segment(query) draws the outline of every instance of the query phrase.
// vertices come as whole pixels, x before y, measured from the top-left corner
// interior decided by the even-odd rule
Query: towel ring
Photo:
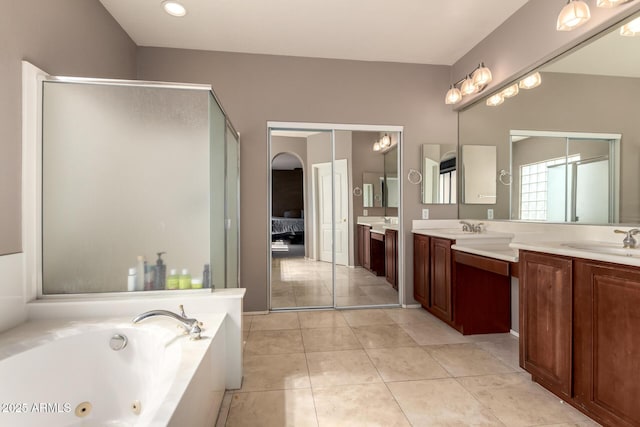
[[[512,180],[513,180],[511,173],[503,169],[504,170],[500,170],[499,174],[498,179],[503,185],[508,186],[512,184]],[[506,181],[505,179],[506,176]]]
[[[353,190],[353,195],[357,197],[358,197],[362,196],[362,189],[359,187],[355,187]]]
[[[412,184],[417,185],[421,183],[423,178],[421,173],[417,170],[413,169],[409,169],[409,171],[407,177],[408,181]]]

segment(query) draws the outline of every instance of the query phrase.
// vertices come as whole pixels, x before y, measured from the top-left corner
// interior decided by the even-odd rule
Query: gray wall
[[[244,306],[247,311],[265,310],[267,302],[267,262],[268,258],[265,225],[268,220],[266,183],[267,163],[266,122],[270,120],[312,122],[404,125],[404,171],[399,175],[404,178],[409,168],[420,169],[420,144],[431,141],[450,141],[456,138],[456,115],[442,101],[449,79],[449,67],[405,64],[334,60],[156,48],[140,48],[138,52],[139,78],[144,79],[211,83],[241,135],[241,225],[242,229],[241,258],[246,261],[242,268],[242,286],[248,288]],[[409,221],[420,217],[420,186],[405,185],[404,219],[408,225],[405,232],[405,276],[408,283],[408,301],[412,302],[412,244]],[[432,209],[432,217],[436,216],[436,209]]]
[[[0,18],[0,93],[2,97],[0,104],[0,207],[0,255],[22,251],[21,229],[21,60],[27,60],[52,75],[67,75],[118,78],[136,78],[136,46],[111,16],[97,0],[59,0],[53,1],[31,0],[2,0]]]

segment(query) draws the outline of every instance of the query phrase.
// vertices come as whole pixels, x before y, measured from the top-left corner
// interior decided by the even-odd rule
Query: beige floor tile
[[[560,403],[560,399],[530,380],[530,376],[526,374],[515,373],[510,374],[457,378],[461,385],[468,390],[481,402],[487,407],[504,423],[509,426],[528,426],[558,423],[588,421],[589,419],[567,404]]]
[[[437,345],[442,344],[465,343],[470,342],[470,340],[452,328],[442,323],[442,325],[430,322],[422,322],[418,323],[400,324],[401,328],[408,334],[420,345]]]
[[[387,325],[395,323],[385,312],[379,309],[364,309],[360,310],[347,310],[343,311],[344,318],[352,327],[372,325]]]
[[[399,326],[395,325],[374,325],[354,327],[352,329],[355,335],[364,348],[387,348],[404,347],[417,346],[416,342]]]
[[[340,328],[328,328],[302,329],[302,335],[304,347],[306,352],[314,352],[340,350],[357,349],[363,348],[356,337],[351,328],[346,327]]]
[[[369,349],[365,350],[381,376],[385,382],[444,378],[450,376],[435,359],[434,359],[423,349],[419,347],[401,347],[399,348]]]
[[[341,351],[309,353],[306,354],[312,388],[328,387],[338,385],[376,383],[382,381],[377,371],[369,359],[364,350],[345,350]]]
[[[426,322],[430,322],[435,324],[441,321],[436,318],[422,308],[409,309],[403,308],[394,308],[392,309],[385,309],[383,310],[395,323],[400,324],[404,324]]]
[[[512,336],[510,338],[497,341],[477,342],[476,344],[481,348],[490,353],[507,365],[509,366],[518,372],[525,372],[519,366],[519,345],[518,338]]]
[[[463,344],[456,344],[433,346],[427,346],[423,348],[450,373],[454,377],[508,373],[514,372],[514,368],[508,366],[486,351],[479,347],[474,343],[467,343]]]
[[[431,380],[386,383],[413,427],[426,426],[501,426],[500,421],[492,414],[490,410],[484,407],[454,379],[437,379]]]
[[[217,420],[215,426],[218,427],[225,427],[232,400],[233,392],[229,391],[226,391],[223,398],[218,414]]]
[[[299,312],[298,315],[301,327],[305,329],[314,328],[326,328],[349,327],[341,312],[334,310],[328,310],[326,311],[313,311]]]
[[[333,297],[330,295],[304,295],[295,297],[296,307],[333,307]]]
[[[300,330],[277,330],[273,331],[250,331],[245,347],[245,355],[255,354],[259,355],[274,354],[300,353],[304,352]]]
[[[295,354],[267,355],[248,355],[244,357],[243,372],[243,381],[241,391],[259,391],[289,389],[304,388],[309,388],[310,384],[306,360],[304,353],[293,353]]]
[[[350,296],[336,296],[336,303],[337,307],[353,307],[370,305],[374,304],[372,299],[367,296],[352,295]]]
[[[294,296],[283,296],[279,297],[271,297],[271,309],[288,308],[298,307]]]
[[[406,418],[395,400],[384,384],[367,384],[363,385],[350,385],[333,387],[314,390],[314,397],[319,425],[320,427],[355,426],[369,427],[378,426],[386,427],[399,426],[410,426]]]
[[[278,330],[299,329],[300,325],[298,319],[298,314],[294,312],[292,313],[272,313],[261,316],[254,316],[251,325],[251,331]]]
[[[299,390],[288,390],[242,393],[234,393],[226,425],[228,427],[297,427],[318,426],[312,393],[310,389],[301,389]]]
[[[242,318],[242,331],[249,331],[250,329],[251,323],[254,316],[252,315],[243,315]]]

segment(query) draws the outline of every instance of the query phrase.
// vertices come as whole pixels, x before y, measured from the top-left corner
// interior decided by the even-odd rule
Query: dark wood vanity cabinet
[[[428,308],[431,313],[448,323],[451,324],[453,320],[452,295],[452,269],[451,246],[455,241],[447,239],[431,237],[430,242],[430,272],[429,295],[429,304]]]
[[[576,259],[574,266],[574,400],[580,407],[606,425],[627,426],[640,426],[640,268],[580,259]]]
[[[398,282],[397,253],[398,231],[391,229],[387,229],[385,232],[385,270],[386,280],[394,289],[398,289]]]
[[[366,225],[357,225],[358,247],[358,264],[367,269],[370,269],[370,231],[371,227]]]
[[[520,251],[519,257],[520,265],[520,364],[527,371],[532,374],[533,379],[552,391],[569,399],[572,391],[572,299],[572,259],[560,256],[543,254],[535,252]]]
[[[357,227],[357,241],[358,249],[357,264],[379,276],[385,275],[385,239],[384,234],[376,233],[371,233],[371,226],[358,224]]]
[[[429,236],[414,234],[413,243],[413,293],[414,299],[420,303],[424,308],[428,308],[429,304],[429,290],[430,268],[430,240]]]

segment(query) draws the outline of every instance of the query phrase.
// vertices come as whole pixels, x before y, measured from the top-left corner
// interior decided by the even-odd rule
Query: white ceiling
[[[339,59],[452,65],[528,1],[526,0],[194,0],[181,0],[189,12],[182,18],[172,17],[163,11],[160,0],[100,0],[138,46],[150,46]]]
[[[640,37],[624,37],[619,35],[619,27],[612,32],[552,63],[542,68],[543,71],[554,72],[598,75],[640,78]]]

